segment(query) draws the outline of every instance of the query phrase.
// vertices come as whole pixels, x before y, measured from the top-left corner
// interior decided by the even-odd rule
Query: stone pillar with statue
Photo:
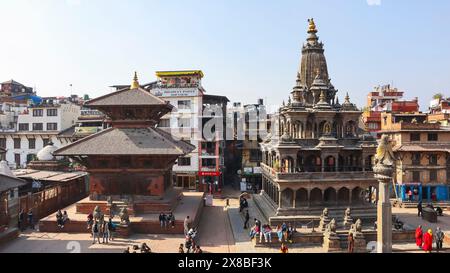
[[[375,164],[373,168],[375,176],[379,183],[377,213],[377,253],[392,253],[392,210],[389,195],[389,183],[392,179],[395,161],[395,157],[392,149],[392,145],[387,135],[383,135],[379,144],[375,158]]]

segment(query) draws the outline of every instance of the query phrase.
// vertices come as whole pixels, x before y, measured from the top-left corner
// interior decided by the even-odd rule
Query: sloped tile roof
[[[176,140],[169,134],[157,128],[147,127],[149,128],[110,128],[93,135],[87,137],[61,148],[54,152],[54,155],[63,156],[86,155],[159,155],[183,155],[190,152],[196,147],[182,140]]]
[[[86,106],[95,108],[95,106],[107,106],[118,105],[122,106],[133,105],[169,105],[167,106],[172,107],[169,103],[161,99],[147,91],[141,88],[135,89],[123,89],[100,97],[90,100],[84,104]]]

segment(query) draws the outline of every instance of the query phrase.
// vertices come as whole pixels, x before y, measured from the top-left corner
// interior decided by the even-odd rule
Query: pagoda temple
[[[343,103],[339,103],[337,91],[330,81],[323,45],[319,40],[314,20],[310,18],[307,39],[302,48],[302,56],[295,86],[288,100],[274,117],[273,124],[277,124],[275,130],[260,144],[263,156],[262,166],[263,178],[263,192],[255,198],[258,205],[271,224],[276,224],[284,221],[309,222],[318,218],[324,208],[328,208],[330,215],[338,219],[343,218],[345,209],[350,206],[355,217],[375,219],[376,214],[374,200],[376,189],[378,184],[372,172],[372,162],[376,147],[376,141],[362,132],[358,125],[362,112],[351,102],[348,93]]]
[[[111,127],[61,148],[53,153],[58,156],[66,156],[86,167],[90,175],[90,201],[122,200],[127,199],[133,202],[143,202],[164,198],[165,193],[172,187],[171,173],[172,167],[178,158],[192,151],[195,147],[182,140],[178,140],[156,126],[160,118],[172,110],[173,106],[140,87],[136,73],[131,87],[120,90],[91,100],[85,103],[85,107],[96,109],[102,112],[108,117]]]

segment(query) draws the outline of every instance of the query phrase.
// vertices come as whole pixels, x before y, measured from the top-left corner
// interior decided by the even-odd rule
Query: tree
[[[433,99],[438,99],[440,100],[445,96],[441,93],[435,93],[437,94],[433,95]]]

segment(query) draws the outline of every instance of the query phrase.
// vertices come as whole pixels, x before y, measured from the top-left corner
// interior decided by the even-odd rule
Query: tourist
[[[423,241],[423,234],[422,227],[423,226],[419,225],[415,232],[416,245],[420,248],[422,247]]]
[[[92,226],[92,232],[93,240],[93,244],[95,244],[95,239],[97,238],[98,240],[99,245],[101,242],[100,243],[100,238],[99,234],[100,232],[100,228],[97,222],[97,220],[94,220],[94,222]]]
[[[63,215],[62,216],[62,224],[61,228],[64,228],[64,226],[66,223],[66,222],[70,221],[69,217],[68,216],[67,211],[64,211]]]
[[[21,232],[22,231],[25,229],[25,221],[24,223],[25,218],[25,214],[23,209],[22,209],[19,214],[18,219],[18,226]]]
[[[348,236],[348,253],[353,253],[354,251],[354,241],[353,234],[350,232]]]
[[[244,229],[247,229],[248,227],[248,223],[250,218],[248,210],[246,210],[245,216]]]
[[[190,220],[189,216],[185,216],[187,217],[185,218],[183,226],[184,226],[184,234],[187,235],[189,231],[190,227]]]
[[[173,213],[171,212],[170,212],[167,218],[172,229],[175,228],[175,217]]]
[[[106,244],[108,244],[108,240],[110,236],[109,222],[108,224],[108,222],[104,222],[102,226],[102,231],[101,229],[102,235],[102,239],[104,244],[105,242],[106,240]]]
[[[133,245],[133,253],[138,253],[136,252],[140,249],[138,245]]]
[[[112,221],[112,218],[109,218],[108,224],[109,234],[109,240],[114,240],[114,234],[116,230],[116,226],[115,225]]]
[[[410,203],[412,200],[413,195],[411,189],[409,189],[407,193],[408,199]]]
[[[419,193],[417,188],[415,187],[413,191],[414,198],[414,202],[416,200],[418,200],[418,195]]]
[[[164,230],[167,226],[167,220],[166,216],[162,211],[159,216],[160,226],[162,230],[164,227]]]
[[[187,235],[185,244],[186,252],[187,253],[189,253],[191,248],[192,246],[193,248],[193,241],[191,237],[189,235],[188,237]]]
[[[88,230],[92,229],[93,221],[94,221],[93,218],[93,214],[91,213],[89,213],[87,217],[87,228]]]
[[[266,243],[271,243],[271,238],[272,240],[271,236],[272,230],[270,226],[270,224],[269,226],[268,224],[263,227],[264,228],[263,230],[264,238]]]
[[[280,243],[283,241],[283,234],[282,229],[280,225],[277,225],[276,231],[278,239]]]
[[[441,227],[437,227],[435,235],[436,247],[436,248],[438,252],[441,248],[442,250],[443,241],[445,236],[444,234],[440,228]]]
[[[195,248],[194,253],[199,253],[199,254],[203,253],[203,252],[199,245],[198,244]]]
[[[419,218],[422,214],[422,209],[423,209],[422,205],[422,201],[419,201],[418,205],[417,206],[418,212],[418,216]]]
[[[283,253],[288,253],[288,247],[283,243],[282,242],[280,250],[282,254]]]
[[[184,253],[184,251],[183,244],[180,244],[179,248],[178,253]]]
[[[281,227],[282,232],[284,240],[285,241],[287,241],[287,225],[284,221]]]
[[[431,253],[432,250],[433,238],[432,230],[430,229],[425,233],[423,237],[423,250],[426,252]]]
[[[260,233],[260,231],[259,226],[255,225],[251,230],[250,233],[250,237],[252,241],[256,235]]]
[[[31,229],[34,229],[33,217],[33,213],[32,209],[30,209],[27,216],[28,218],[28,222]]]
[[[130,248],[128,246],[127,249],[123,252],[126,253],[130,253]]]
[[[62,210],[58,210],[58,212],[56,214],[57,223],[58,227],[62,228],[63,224],[63,215],[61,211]]]
[[[291,223],[290,223],[286,232],[287,234],[287,241],[290,243],[294,242],[293,241],[293,235],[295,231],[295,230]]]
[[[443,211],[441,207],[437,206],[435,210],[438,216],[443,216]]]
[[[151,250],[146,243],[142,243],[141,248],[141,253],[151,253]]]

